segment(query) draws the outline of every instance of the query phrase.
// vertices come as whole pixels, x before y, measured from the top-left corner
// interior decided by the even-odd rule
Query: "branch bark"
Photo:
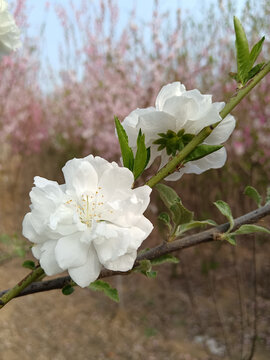
[[[199,245],[200,244],[215,241],[219,241],[215,235],[226,232],[229,227],[229,223],[225,223],[214,228],[189,236],[184,237],[169,243],[164,243],[141,254],[139,254],[133,268],[139,264],[139,261],[145,259],[152,260],[166,254],[179,250]],[[69,276],[64,276],[56,279],[31,283],[30,285],[18,294],[15,296],[18,297],[31,294],[63,288],[66,285],[72,281]],[[241,225],[253,223],[270,214],[270,204],[266,205],[235,219],[234,224],[233,231],[240,227]],[[133,271],[131,270],[127,272],[113,271],[105,269],[100,272],[99,279],[117,275],[127,275]],[[10,290],[5,290],[0,293],[0,298],[9,291]]]

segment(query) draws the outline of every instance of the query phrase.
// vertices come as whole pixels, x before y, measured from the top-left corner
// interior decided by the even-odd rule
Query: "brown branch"
[[[216,227],[193,235],[184,237],[169,243],[164,243],[141,254],[139,254],[133,268],[137,266],[140,260],[146,259],[151,260],[172,252],[195,246],[200,244],[214,241],[218,241],[216,235],[217,234],[226,232],[229,227],[229,222]],[[38,282],[34,282],[17,295],[17,297],[35,293],[63,288],[66,285],[70,283],[71,279],[69,276],[63,276],[56,279]],[[270,204],[269,204],[255,210],[235,219],[234,224],[233,231],[240,227],[242,224],[253,223],[270,214]],[[113,271],[105,269],[100,272],[99,279],[117,275],[127,275],[131,273],[131,270],[127,272]],[[1,297],[9,290],[0,291],[0,297]]]

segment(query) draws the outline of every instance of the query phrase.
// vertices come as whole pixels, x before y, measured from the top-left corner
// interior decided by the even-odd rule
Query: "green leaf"
[[[143,134],[142,133],[140,128],[137,139],[137,150],[134,162],[133,172],[135,181],[138,177],[139,177],[146,167],[150,157],[150,148],[146,149],[145,142],[145,135]]]
[[[269,204],[270,202],[270,187],[267,187],[266,196],[266,204]]]
[[[194,214],[183,206],[181,202],[176,202],[175,204],[171,205],[170,210],[172,214],[172,219],[175,225],[177,226],[181,224],[188,223],[191,221],[192,221],[193,217]]]
[[[259,55],[261,52],[263,43],[265,39],[265,37],[261,37],[263,38],[257,42],[253,47],[249,55],[249,68],[251,69],[253,65],[257,59]]]
[[[128,142],[128,137],[125,131],[118,118],[115,115],[115,124],[119,141],[120,146],[123,160],[123,165],[132,171],[133,171],[134,161],[134,156],[131,148],[129,147]]]
[[[215,221],[208,219],[210,220],[196,221],[197,220],[193,221],[189,222],[190,223],[180,225],[176,233],[177,236],[185,232],[194,228],[200,227],[204,227],[208,225],[213,226],[217,226],[217,224]]]
[[[234,235],[228,234],[227,233],[224,237],[224,240],[228,241],[231,245],[236,245],[236,241]]]
[[[234,224],[234,222],[230,207],[229,206],[227,203],[221,200],[217,200],[219,201],[214,202],[214,204],[225,217],[229,220],[230,226],[228,230],[227,229],[227,234],[233,228]]]
[[[67,285],[65,285],[62,289],[62,293],[65,295],[70,295],[74,292],[74,288],[69,284]]]
[[[158,219],[163,222],[163,223],[167,225],[170,224],[170,217],[168,213],[164,212],[162,212],[161,214],[160,212]]]
[[[159,265],[165,263],[175,263],[175,264],[179,263],[179,259],[178,258],[173,256],[169,254],[164,254],[166,255],[163,255],[159,257],[152,260],[151,259],[151,264],[154,265]]]
[[[197,160],[202,158],[222,148],[224,146],[220,145],[215,145],[199,144],[184,160],[185,163],[191,161]]]
[[[175,191],[170,187],[164,184],[157,184],[155,187],[159,193],[161,199],[165,205],[166,207],[170,209],[171,206],[177,202],[180,202],[180,199]]]
[[[255,188],[251,186],[247,186],[244,191],[244,194],[248,196],[254,200],[258,206],[259,207],[261,207],[262,199],[261,195],[258,192]]]
[[[23,262],[22,266],[29,269],[33,270],[35,269],[35,265],[34,261],[28,260],[27,260]]]
[[[4,244],[10,244],[11,242],[11,237],[7,234],[1,234],[0,237],[0,242]]]
[[[137,272],[138,272],[148,277],[149,278],[155,278],[157,274],[157,272],[152,270],[152,264],[150,260],[145,259],[140,261],[138,266],[132,271]]]
[[[97,280],[93,282],[88,286],[91,290],[96,291],[101,291],[112,300],[116,302],[119,302],[119,297],[117,289],[113,288],[106,282],[99,280]]]
[[[14,253],[18,256],[23,258],[23,256],[24,258],[26,253],[25,249],[24,249],[20,246],[19,246],[14,249]]]
[[[234,232],[229,235],[238,235],[247,234],[256,233],[260,232],[270,234],[270,230],[269,230],[266,228],[261,226],[250,224],[246,224],[241,226],[239,226],[241,227]]]
[[[236,47],[237,59],[237,64],[238,76],[242,84],[244,84],[245,80],[246,77],[249,70],[249,47],[245,32],[240,21],[237,17],[234,17],[234,26],[236,39],[235,43]]]
[[[260,63],[253,67],[248,73],[246,81],[250,80],[252,78],[261,70],[265,63],[263,62],[264,63]]]

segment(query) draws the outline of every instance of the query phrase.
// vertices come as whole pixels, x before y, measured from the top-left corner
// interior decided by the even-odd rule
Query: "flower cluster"
[[[174,82],[163,87],[157,97],[155,107],[151,107],[143,109],[137,109],[130,113],[124,120],[122,124],[127,133],[132,150],[135,152],[136,148],[136,140],[140,129],[145,136],[146,146],[151,148],[151,156],[148,167],[152,164],[156,157],[161,156],[161,163],[160,167],[162,167],[168,162],[173,151],[173,145],[178,146],[181,139],[189,139],[191,135],[196,135],[205,127],[216,123],[222,120],[219,114],[225,104],[221,102],[212,103],[212,95],[203,95],[196,89],[187,91],[184,85],[179,82]],[[192,173],[199,174],[211,168],[219,168],[223,166],[226,160],[226,151],[224,147],[198,160],[190,161],[185,164],[180,170],[168,176],[165,180],[178,180],[185,173]],[[232,132],[235,126],[235,118],[229,114],[212,132],[205,140],[203,144],[214,145],[219,145],[225,142]],[[160,137],[166,138],[167,133],[171,140],[172,148],[170,153],[165,145],[161,146],[157,144],[162,144]]]
[[[4,0],[0,0],[0,61],[3,56],[10,54],[13,51],[17,50],[21,46],[20,37],[20,32],[12,16],[8,10],[8,3]]]
[[[32,203],[31,210],[25,217],[23,223],[23,235],[35,244],[32,248],[33,255],[40,261],[41,266],[47,275],[55,275],[67,269],[71,277],[80,287],[85,287],[98,278],[102,266],[111,270],[126,271],[132,268],[137,255],[137,249],[152,230],[153,226],[143,215],[150,201],[151,188],[147,186],[142,186],[132,190],[134,180],[133,175],[127,168],[120,167],[114,162],[110,163],[102,158],[90,155],[82,159],[74,159],[67,162],[63,169],[65,184],[60,185],[56,182],[39,177],[35,177],[35,185],[30,194]]]

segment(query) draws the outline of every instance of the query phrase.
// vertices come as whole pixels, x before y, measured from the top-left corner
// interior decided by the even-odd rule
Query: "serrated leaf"
[[[205,220],[201,221],[192,221],[186,224],[184,224],[180,225],[176,233],[176,235],[179,235],[185,232],[194,228],[200,227],[204,227],[208,225],[213,226],[217,226],[217,224],[215,221],[211,220]]]
[[[166,255],[163,255],[155,259],[151,260],[151,264],[154,265],[159,265],[165,263],[179,263],[179,259],[169,254],[164,254]]]
[[[247,81],[253,78],[256,74],[260,72],[260,71],[264,65],[266,63],[262,62],[264,63],[260,63],[253,67],[248,73],[246,81]]]
[[[220,145],[215,145],[199,144],[184,160],[185,163],[191,161],[197,160],[202,158],[222,148],[224,146]]]
[[[258,57],[261,52],[263,43],[265,39],[264,35],[262,38],[262,39],[257,42],[253,47],[249,55],[249,68],[250,70],[253,66]]]
[[[234,236],[230,234],[224,236],[224,240],[228,241],[231,245],[236,245],[236,241]]]
[[[69,284],[67,285],[65,285],[62,289],[62,293],[65,295],[70,295],[74,292],[74,288]]]
[[[193,220],[193,212],[192,212],[185,208],[181,202],[175,202],[172,206],[171,204],[170,210],[172,214],[172,219],[175,225],[177,226],[181,224],[188,223]]]
[[[29,269],[33,270],[35,269],[35,265],[34,261],[30,260],[27,260],[23,262],[22,266]]]
[[[217,200],[219,201],[214,202],[214,204],[219,210],[229,221],[230,225],[228,231],[227,229],[227,234],[233,228],[234,224],[234,222],[230,207],[229,206],[227,203],[221,200]]]
[[[241,226],[239,226],[241,227],[234,232],[229,235],[240,235],[245,234],[258,233],[258,232],[270,234],[270,230],[269,230],[266,228],[261,226],[250,224],[246,224]]]
[[[131,148],[129,147],[128,142],[128,137],[125,130],[117,117],[115,115],[115,124],[119,142],[123,161],[123,165],[132,171],[133,171],[134,161],[134,156]]]
[[[235,43],[236,47],[237,59],[237,67],[238,77],[243,85],[247,74],[249,70],[249,47],[245,32],[242,25],[240,21],[237,17],[234,17],[234,26],[236,39]]]
[[[170,208],[174,203],[179,202],[180,202],[180,199],[175,191],[170,187],[164,184],[157,184],[155,187],[157,191],[158,191],[161,198],[166,207],[170,209]]]
[[[133,172],[135,181],[138,177],[139,177],[146,167],[150,157],[146,148],[145,143],[145,135],[143,134],[142,133],[140,128],[137,139],[137,150],[134,162]]]
[[[244,191],[244,194],[248,196],[254,200],[258,206],[259,207],[260,207],[262,202],[262,198],[261,196],[255,188],[251,186],[247,186]]]
[[[101,291],[112,300],[116,302],[119,302],[119,297],[117,289],[113,288],[106,282],[99,280],[97,280],[93,282],[87,287],[94,291]]]

